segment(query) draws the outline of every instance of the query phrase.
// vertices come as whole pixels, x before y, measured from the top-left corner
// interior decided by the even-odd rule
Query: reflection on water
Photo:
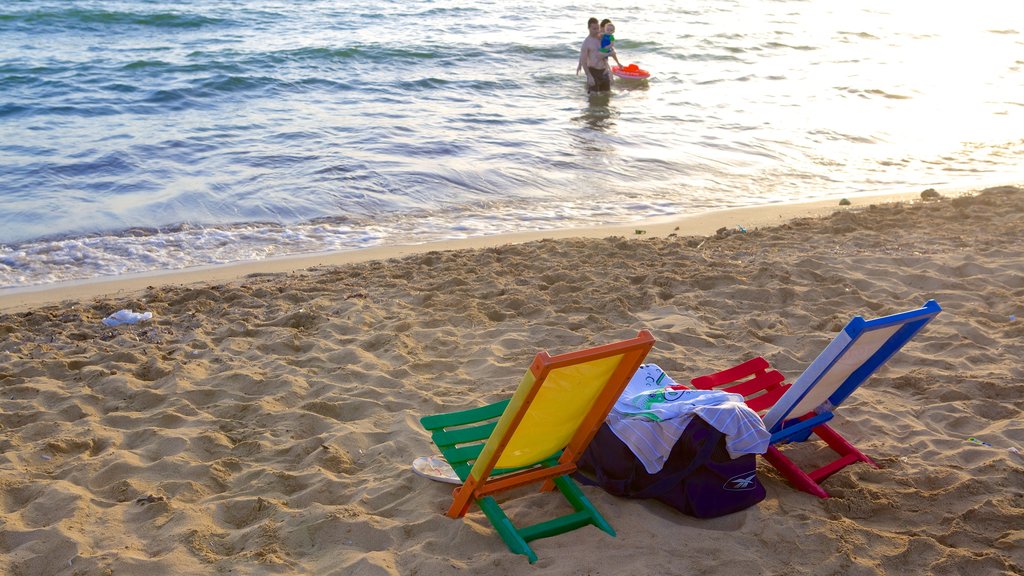
[[[616,167],[622,163],[622,139],[618,136],[617,121],[621,113],[616,105],[614,91],[586,93],[581,97],[582,107],[572,121],[576,128],[570,131],[572,149],[577,161],[574,189],[585,191],[580,198],[590,199],[614,195]]]
[[[614,129],[621,114],[620,108],[614,104],[615,98],[627,98],[634,93],[641,94],[648,91],[650,87],[648,80],[640,80],[636,81],[615,79],[612,84],[612,91],[587,93],[587,106],[581,110],[581,114],[572,119],[592,130],[609,133],[614,133]]]
[[[615,121],[619,114],[611,105],[613,94],[612,92],[596,92],[587,94],[588,104],[574,120],[578,121],[590,129],[603,132],[607,132],[615,127]]]
[[[650,90],[650,81],[647,79],[634,80],[626,79],[616,79],[613,85],[613,91],[628,92],[641,91],[641,92]]]

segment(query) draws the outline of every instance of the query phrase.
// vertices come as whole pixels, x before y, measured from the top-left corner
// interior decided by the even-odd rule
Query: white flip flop
[[[457,475],[454,470],[442,456],[434,455],[417,457],[412,464],[413,471],[417,474],[432,480],[454,484],[463,484]]]

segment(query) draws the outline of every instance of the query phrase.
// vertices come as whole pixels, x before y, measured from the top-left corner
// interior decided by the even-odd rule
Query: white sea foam
[[[355,250],[384,245],[411,244],[522,231],[560,228],[567,222],[603,224],[666,216],[676,213],[671,206],[630,205],[612,214],[607,209],[589,210],[584,206],[563,204],[543,210],[504,210],[498,214],[479,212],[423,214],[399,219],[367,221],[361,225],[315,222],[284,227],[270,224],[256,224],[115,235],[100,235],[28,242],[13,246],[0,246],[0,289],[161,270],[172,270],[318,252]]]

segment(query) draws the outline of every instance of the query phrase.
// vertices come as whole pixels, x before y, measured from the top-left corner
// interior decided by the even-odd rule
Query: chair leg
[[[585,495],[581,489],[572,479],[567,476],[560,476],[553,479],[553,481],[557,486],[576,511],[586,511],[590,518],[591,523],[603,531],[614,537],[617,534],[611,526],[597,510]]]
[[[521,529],[516,527],[493,497],[486,496],[475,501],[511,551],[515,553],[525,555],[532,564],[538,559],[528,542],[532,540],[557,535],[591,524],[614,537],[616,533],[612,527],[596,509],[576,483],[567,476],[557,476],[551,480],[576,511],[575,513],[563,516]]]
[[[828,493],[809,476],[801,470],[775,446],[770,446],[764,456],[767,461],[774,467],[798,489],[818,497],[824,499],[829,497]]]
[[[824,424],[812,428],[812,432],[820,438],[835,452],[839,455],[837,459],[808,474],[803,471],[779,450],[774,446],[770,447],[764,457],[797,488],[822,498],[829,498],[828,494],[819,484],[834,473],[851,464],[858,462],[863,462],[875,468],[879,467],[873,460],[850,443],[833,429]]]
[[[863,453],[839,434],[833,429],[827,425],[823,424],[814,428],[813,432],[829,445],[834,451],[844,456],[853,456],[852,461],[864,462],[875,468],[880,468],[872,459]]]
[[[493,497],[487,496],[476,501],[479,506],[508,547],[513,553],[525,555],[531,564],[537,561],[538,557],[519,532],[508,517],[500,507]]]
[[[453,490],[453,500],[446,515],[451,518],[455,519],[464,517],[468,512],[471,505],[471,499],[473,491],[464,485]]]

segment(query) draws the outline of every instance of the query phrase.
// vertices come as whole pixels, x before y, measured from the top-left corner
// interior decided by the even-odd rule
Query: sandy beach
[[[853,206],[816,218],[744,220],[702,231],[670,222],[599,237],[560,237],[476,248],[421,250],[399,256],[308,267],[309,261],[290,262],[291,270],[255,272],[236,278],[205,274],[67,291],[40,298],[16,294],[0,305],[0,573],[13,575],[348,574],[698,574],[987,575],[1024,573],[1024,236],[1024,189],[1006,186],[955,197]],[[584,489],[619,533],[615,539],[592,527],[536,542],[537,565],[509,552],[478,509],[461,521],[446,518],[451,486],[412,474],[409,463],[434,451],[419,416],[491,403],[511,394],[536,351],[559,353],[630,337],[646,327],[658,341],[649,358],[682,382],[759,355],[794,379],[854,314],[870,318],[918,307],[932,298],[944,312],[842,406],[833,425],[881,466],[850,465],[824,483],[833,497],[825,501],[795,490],[764,462],[758,469],[769,496],[754,508],[713,520],[690,519],[656,502],[621,500],[592,488]],[[506,509],[515,520],[549,516],[564,504],[545,493],[511,499]],[[150,321],[108,328],[100,320],[122,308],[153,313]],[[819,456],[813,444],[787,448],[806,463]]]

